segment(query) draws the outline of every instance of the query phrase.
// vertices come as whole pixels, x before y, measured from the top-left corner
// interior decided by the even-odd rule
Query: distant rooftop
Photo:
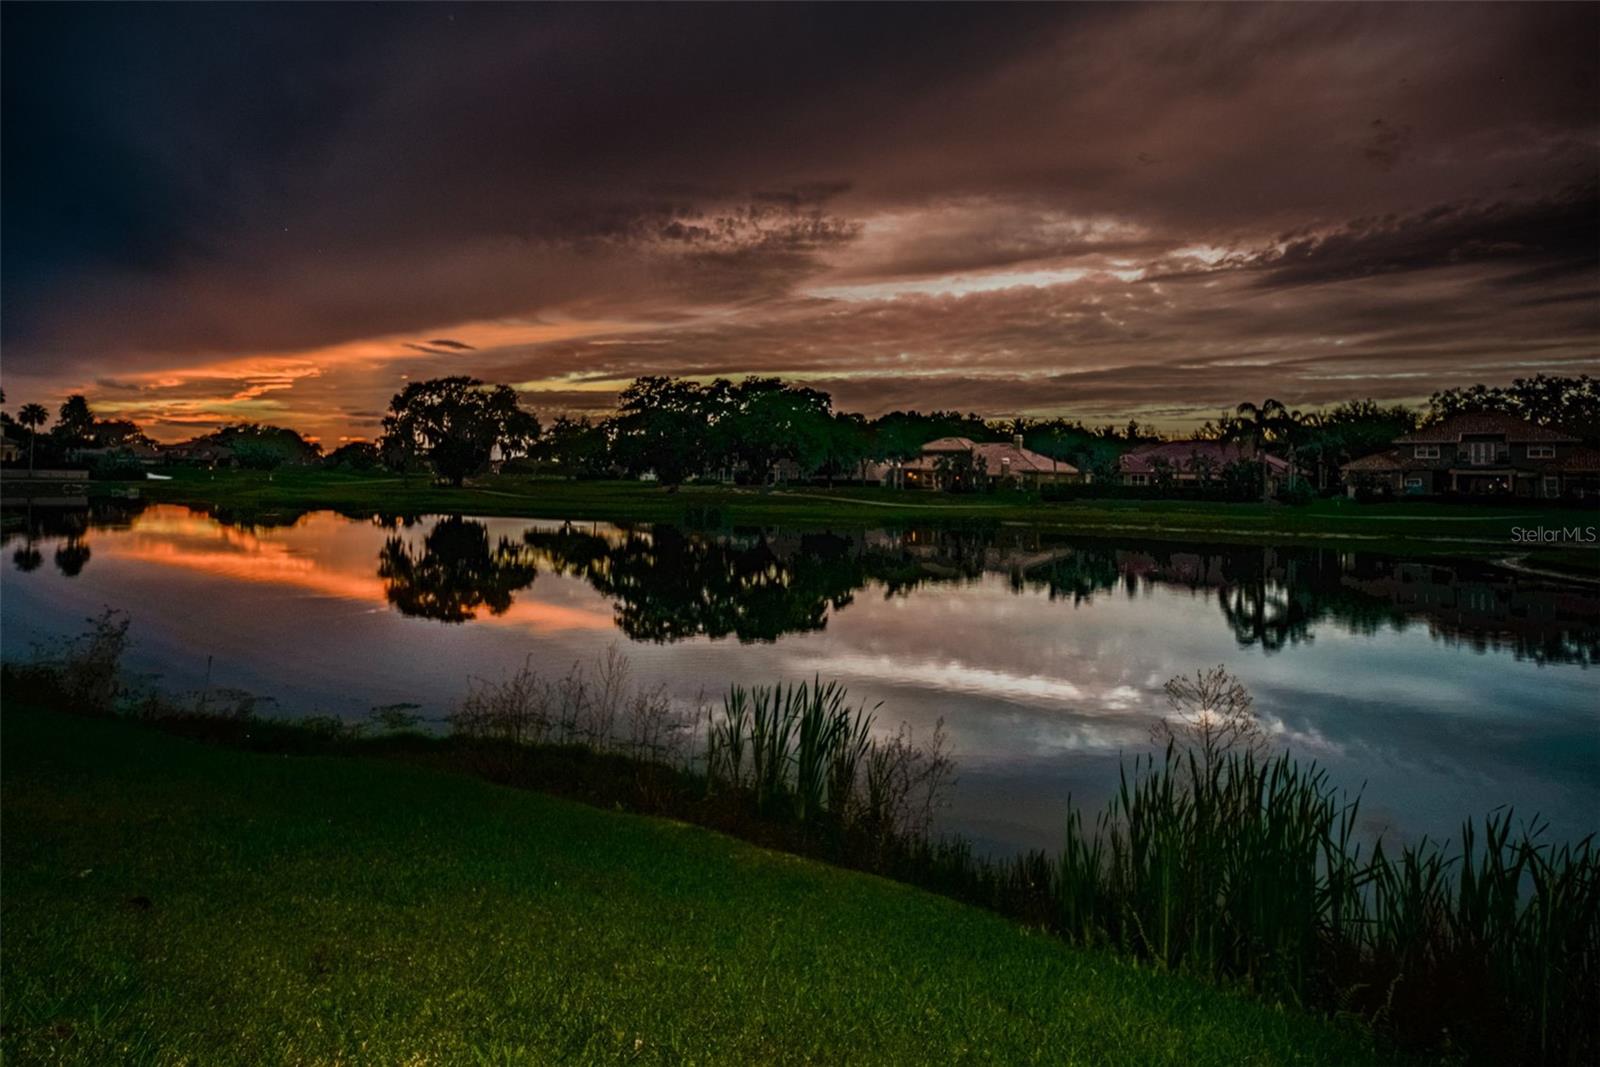
[[[1548,428],[1539,426],[1509,414],[1484,412],[1450,416],[1437,423],[1396,439],[1395,444],[1443,444],[1456,443],[1466,436],[1504,434],[1509,442],[1556,443],[1577,443],[1579,438]]]

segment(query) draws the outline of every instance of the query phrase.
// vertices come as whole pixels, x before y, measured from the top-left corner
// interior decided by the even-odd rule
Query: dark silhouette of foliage
[[[543,459],[552,464],[565,476],[575,478],[599,477],[611,468],[609,435],[609,424],[593,424],[587,417],[574,418],[563,415],[557,417],[548,428],[541,440],[538,452]]]
[[[57,424],[51,432],[64,446],[78,447],[92,444],[95,425],[95,419],[85,397],[79,393],[68,397],[59,407]]]
[[[358,441],[344,444],[324,457],[323,466],[327,468],[355,472],[364,472],[377,469],[381,465],[382,457],[377,446],[370,442]]]
[[[49,419],[48,411],[41,405],[36,403],[30,403],[22,406],[19,410],[17,417],[18,423],[29,429],[29,471],[33,470],[34,466],[35,448],[38,431]]]
[[[742,641],[771,641],[785,634],[823,629],[830,611],[845,607],[871,574],[850,540],[828,534],[802,534],[791,548],[779,553],[765,536],[731,541],[693,535],[668,526],[656,526],[645,532],[633,533],[619,543],[567,529],[556,533],[528,532],[524,538],[559,572],[582,576],[598,591],[615,600],[617,626],[633,639],[667,642],[705,635],[715,638],[733,636]]]
[[[1600,382],[1588,375],[1561,376],[1539,374],[1530,379],[1518,378],[1506,387],[1491,387],[1481,384],[1435,392],[1429,399],[1428,421],[1435,422],[1455,414],[1485,412],[1509,414],[1538,425],[1560,430],[1582,438],[1587,445],[1600,445]]]
[[[457,517],[441,519],[425,537],[420,553],[402,536],[391,537],[380,552],[378,576],[384,580],[387,600],[403,614],[457,623],[473,619],[480,608],[498,616],[510,609],[514,594],[532,584],[538,572],[529,549],[506,537],[492,544],[485,524]]]
[[[54,552],[54,562],[62,574],[67,577],[75,577],[80,573],[91,557],[91,549],[81,538],[71,537],[64,541]]]
[[[502,457],[525,454],[538,438],[541,429],[535,415],[520,408],[516,392],[507,385],[488,386],[476,378],[456,376],[411,383],[393,397],[384,422],[383,452],[402,462],[420,460],[430,465],[440,479],[459,487],[467,477],[487,468],[498,449]]]

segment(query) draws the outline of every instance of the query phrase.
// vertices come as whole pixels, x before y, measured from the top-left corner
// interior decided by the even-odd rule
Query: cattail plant
[[[1516,832],[1509,810],[1464,823],[1459,849],[1427,839],[1392,850],[1379,840],[1367,857],[1354,837],[1359,800],[1339,793],[1316,765],[1302,766],[1287,754],[1262,761],[1249,751],[1200,756],[1168,747],[1162,759],[1138,758],[1090,832],[1080,811],[1069,811],[1065,846],[1052,875],[1058,931],[1084,944],[1106,943],[1165,967],[1197,973],[1300,1004],[1356,1010],[1408,1044],[1466,1049],[1486,1062],[1588,1063],[1600,1052],[1600,853],[1591,837],[1557,847],[1541,841],[1546,826],[1536,821]],[[1012,880],[1038,876],[1018,862]]]

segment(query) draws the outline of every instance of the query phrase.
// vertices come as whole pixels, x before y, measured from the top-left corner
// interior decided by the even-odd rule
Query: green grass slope
[[[1306,1017],[1073,950],[974,909],[885,881],[789,858],[683,825],[604,811],[402,765],[357,760],[269,757],[195,745],[124,723],[39,715],[11,708],[2,719],[0,1046],[8,1063],[359,1063],[414,1064],[590,1062],[1041,1062],[1075,1064],[1349,1064],[1370,1058],[1357,1040]]]

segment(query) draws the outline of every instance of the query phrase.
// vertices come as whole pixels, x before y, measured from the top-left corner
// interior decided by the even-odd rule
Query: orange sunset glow
[[[347,522],[327,512],[310,515],[269,539],[181,508],[154,506],[139,516],[129,537],[112,542],[104,551],[111,557],[155,568],[276,586],[361,603],[376,609],[388,609],[389,601],[384,582],[373,574],[367,554],[341,552],[336,534],[348,532]],[[531,592],[518,597],[505,612],[480,611],[476,620],[538,633],[578,630],[609,631],[614,625],[611,613],[602,607],[588,609],[540,601]]]

